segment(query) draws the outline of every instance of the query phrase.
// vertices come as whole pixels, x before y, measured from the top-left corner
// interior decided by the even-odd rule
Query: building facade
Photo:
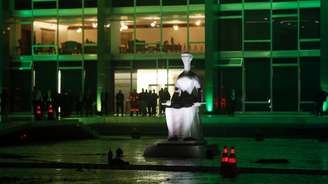
[[[172,95],[175,81],[182,69],[181,52],[190,52],[194,55],[193,68],[202,78],[207,112],[221,113],[225,110],[221,103],[228,102],[232,88],[236,91],[238,111],[312,111],[314,96],[320,89],[320,83],[324,90],[327,78],[327,70],[320,66],[327,66],[325,61],[327,51],[322,47],[327,39],[324,35],[320,10],[324,4],[317,0],[207,0],[115,0],[19,0],[11,1],[3,1],[2,31],[3,29],[2,50],[2,85],[10,90],[13,111],[30,111],[33,86],[38,87],[44,94],[49,90],[60,93],[69,92],[76,101],[82,96],[90,94],[100,110],[101,92],[107,92],[110,111],[114,111],[115,95],[121,89],[126,97],[135,89],[139,92],[143,89],[158,91],[167,87]]]

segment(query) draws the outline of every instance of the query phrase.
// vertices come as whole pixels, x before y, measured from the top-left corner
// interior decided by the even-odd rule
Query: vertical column
[[[212,0],[206,0],[205,9],[206,22],[205,23],[205,41],[206,45],[205,58],[205,87],[204,91],[205,91],[206,111],[209,112],[213,112],[214,109],[213,104],[214,99],[215,83],[217,77],[215,77],[215,69],[214,67],[217,62],[217,58],[216,54],[218,53],[217,46],[217,24],[215,14],[218,9],[218,1]]]
[[[320,83],[321,87],[324,91],[328,92],[328,1],[326,0],[321,0],[321,11],[320,9],[321,15],[320,14],[321,20],[320,19],[321,32],[321,49],[320,68]]]
[[[101,92],[104,90],[108,92],[109,106],[109,111],[111,114],[114,110],[114,77],[113,70],[111,62],[111,46],[110,39],[112,26],[104,26],[109,23],[107,19],[109,17],[111,10],[111,1],[103,0],[98,0],[98,42],[97,40],[98,45],[98,49],[97,53],[98,57],[97,66],[97,110],[100,111],[101,109]]]
[[[2,0],[0,3],[0,59],[2,62],[0,64],[0,92],[2,91],[3,85],[4,66],[4,62],[3,61],[7,60],[4,58],[3,47],[4,46],[3,39],[4,33],[3,35],[4,28],[3,23],[4,25],[3,17],[4,19],[3,2]]]

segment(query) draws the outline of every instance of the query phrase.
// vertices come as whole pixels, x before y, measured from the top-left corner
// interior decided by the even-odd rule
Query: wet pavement
[[[241,174],[237,177],[232,179],[226,178],[222,178],[219,173],[201,172],[196,173],[190,172],[156,171],[126,170],[86,169],[55,169],[23,168],[1,168],[0,177],[0,183],[119,183],[210,183],[301,183],[328,183],[328,175],[294,174],[279,173],[273,174]],[[124,159],[135,165],[205,166],[212,167],[220,167],[219,156],[217,156],[213,159],[174,159],[152,158],[143,158],[143,152],[145,147],[165,139],[165,137],[143,137],[140,139],[135,139],[125,136],[103,136],[98,139],[69,141],[43,144],[39,144],[20,146],[0,147],[0,162],[15,162],[20,163],[25,162],[44,163],[51,162],[74,163],[107,164],[107,154],[109,147],[114,151],[119,147],[123,149],[124,153]],[[216,144],[220,150],[226,145],[235,147],[239,167],[258,168],[301,169],[328,170],[328,142],[311,139],[265,139],[261,142],[251,138],[216,138],[207,137],[208,144]],[[286,159],[290,163],[268,163],[264,164],[256,163],[258,159]]]

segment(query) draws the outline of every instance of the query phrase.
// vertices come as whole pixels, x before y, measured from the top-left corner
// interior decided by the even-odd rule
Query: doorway
[[[298,111],[298,68],[294,66],[289,66],[291,67],[273,67],[273,92],[272,90],[273,96],[272,104],[273,106],[273,111]]]

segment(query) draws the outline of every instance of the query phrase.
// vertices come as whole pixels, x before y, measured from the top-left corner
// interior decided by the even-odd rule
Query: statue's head
[[[184,69],[185,71],[189,71],[191,67],[189,66],[191,66],[191,62],[193,58],[192,54],[188,53],[183,53],[181,54],[181,58],[182,60],[184,65]]]

